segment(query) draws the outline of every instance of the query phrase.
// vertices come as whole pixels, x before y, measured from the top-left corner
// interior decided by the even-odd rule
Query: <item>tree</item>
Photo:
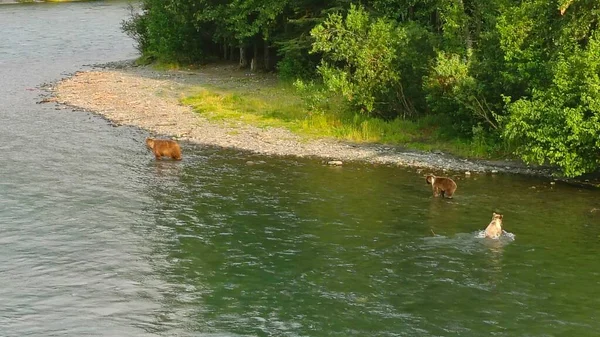
[[[395,66],[400,42],[406,35],[391,22],[382,18],[371,20],[364,8],[352,5],[346,17],[337,13],[329,15],[326,21],[312,29],[311,34],[315,40],[313,44],[313,52],[319,52],[323,53],[323,59],[317,70],[322,75],[325,85],[332,91],[339,93],[353,105],[365,112],[382,114],[395,108],[403,97],[400,82],[400,75]]]

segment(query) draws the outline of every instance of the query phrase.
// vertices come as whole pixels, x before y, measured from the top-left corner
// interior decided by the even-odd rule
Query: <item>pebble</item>
[[[344,162],[336,160],[331,160],[333,161],[328,161],[327,163],[328,165],[337,166],[342,166]]]

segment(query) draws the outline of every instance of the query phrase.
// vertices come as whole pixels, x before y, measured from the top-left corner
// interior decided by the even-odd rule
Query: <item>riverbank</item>
[[[462,159],[438,151],[428,152],[409,150],[401,147],[377,144],[344,142],[333,139],[307,139],[282,128],[274,127],[261,128],[246,124],[241,120],[212,121],[193,111],[191,107],[182,104],[181,99],[189,95],[191,90],[200,85],[238,86],[243,85],[269,85],[277,80],[272,74],[249,74],[231,65],[212,65],[196,70],[156,70],[150,67],[138,67],[129,62],[124,62],[95,67],[89,71],[78,72],[53,86],[53,102],[102,115],[114,125],[128,125],[143,128],[154,134],[174,137],[199,144],[250,151],[258,154],[320,158],[324,161],[360,161],[369,163],[412,167],[438,171],[454,171],[476,173],[491,173],[502,172],[544,176],[551,176],[551,170],[544,168],[534,168],[515,161],[493,161]]]

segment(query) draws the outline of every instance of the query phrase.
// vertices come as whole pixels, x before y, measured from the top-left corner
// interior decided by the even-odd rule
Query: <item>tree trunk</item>
[[[229,48],[227,44],[227,40],[225,37],[223,40],[223,58],[224,60],[228,60],[228,50]]]
[[[246,52],[245,54],[246,48],[242,46],[240,46],[239,49],[240,52],[239,65],[240,68],[246,68],[248,64],[246,57]]]
[[[465,48],[470,51],[473,47],[474,39],[473,34],[475,34],[475,38],[478,38],[478,26],[477,28],[478,22],[482,20],[477,14],[477,9],[475,3],[469,0],[462,1],[463,11],[467,19],[467,21],[464,28],[465,32]]]
[[[264,52],[263,50],[264,56],[263,54],[264,60],[264,67],[266,71],[270,71],[271,70],[271,66],[270,61],[271,63],[270,56],[270,52],[269,45],[267,41],[264,41]]]
[[[256,41],[255,40],[253,47],[253,55],[251,61],[250,68],[252,72],[255,72],[258,68],[258,45]]]
[[[438,34],[442,32],[442,26],[441,21],[439,16],[439,12],[436,8],[432,13],[431,16],[431,21],[433,28],[434,26],[434,31],[438,33]]]

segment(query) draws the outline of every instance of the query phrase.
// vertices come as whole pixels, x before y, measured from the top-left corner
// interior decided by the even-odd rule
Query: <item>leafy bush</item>
[[[213,44],[212,39],[206,32],[201,32],[196,28],[194,16],[197,10],[195,0],[171,0],[167,1],[157,0],[144,0],[141,6],[141,14],[131,8],[131,17],[122,23],[122,29],[138,43],[138,47],[143,53],[145,57],[167,61],[197,62],[201,61]]]
[[[136,42],[138,50],[143,53],[147,50],[149,46],[147,34],[147,14],[137,12],[139,10],[131,4],[129,4],[128,9],[130,13],[130,19],[122,21],[121,25],[121,29]]]
[[[504,132],[505,137],[517,145],[517,153],[527,162],[541,164],[548,163],[558,165],[566,176],[573,177],[597,169],[600,164],[600,32],[596,32],[591,38],[587,46],[583,48],[579,47],[570,55],[561,57],[553,68],[554,78],[550,87],[544,90],[535,90],[531,98],[522,98],[514,102],[507,99],[509,114]]]
[[[473,136],[473,126],[485,124],[487,130],[492,129],[498,129],[494,111],[489,107],[480,84],[469,72],[469,57],[462,57],[456,54],[447,54],[439,51],[435,66],[431,69],[431,74],[426,77],[424,84],[428,105],[434,113],[447,114],[453,117],[454,127],[460,133],[464,135]]]
[[[326,87],[331,90],[340,94],[355,107],[366,113],[373,113],[387,116],[392,115],[399,105],[401,97],[400,82],[400,74],[396,66],[397,62],[398,48],[401,40],[405,38],[404,31],[396,27],[392,22],[382,19],[371,20],[364,8],[352,5],[345,19],[339,14],[332,14],[321,24],[316,26],[311,33],[315,40],[312,51],[323,53],[323,58],[318,70]]]
[[[297,79],[308,80],[316,78],[317,75],[316,70],[316,63],[308,56],[303,55],[299,52],[287,53],[277,64],[277,71],[280,78],[285,81],[292,81]]]
[[[323,114],[327,110],[329,110],[329,106],[328,108],[330,98],[328,92],[321,86],[316,85],[313,81],[306,82],[302,80],[298,79],[292,84],[300,96],[303,102],[305,107],[309,112],[309,114]]]

